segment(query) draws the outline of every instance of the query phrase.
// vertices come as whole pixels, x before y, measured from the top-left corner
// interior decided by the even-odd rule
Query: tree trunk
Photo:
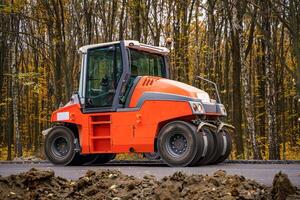
[[[298,0],[290,0],[288,4],[289,4],[288,8],[289,14],[289,20],[290,26],[289,28],[291,37],[293,54],[294,54],[296,62],[296,88],[297,96],[299,100],[298,105],[300,105],[300,4]],[[298,110],[299,111],[300,113],[300,110]]]
[[[18,39],[16,35],[15,35],[17,31],[18,33],[19,27],[19,23],[17,18],[14,12],[13,11],[13,2],[11,5],[12,10],[10,18],[11,22],[10,20],[11,29],[10,29],[14,34],[11,35],[11,44],[10,42],[11,48],[11,62],[10,67],[11,65],[12,79],[12,88],[13,112],[14,129],[15,135],[15,153],[17,157],[21,157],[22,155],[22,148],[20,140],[19,119],[19,108],[18,110],[19,102],[18,104],[19,91],[17,79],[18,75],[17,68],[17,48],[18,42],[17,44]]]
[[[133,5],[132,18],[133,16],[132,27],[132,39],[139,41],[141,40],[141,32],[142,28],[141,19],[141,7],[142,1],[140,0],[133,0],[132,3],[133,3],[132,7]]]
[[[214,71],[213,69],[215,68],[214,57],[215,52],[214,54],[215,47],[214,49],[215,39],[215,23],[214,14],[215,4],[215,0],[208,0],[207,3],[208,4],[207,9],[207,20],[208,18],[207,27],[207,41],[208,47],[206,59],[206,66],[205,66],[207,78],[208,78],[212,80],[216,80],[214,78]]]
[[[277,126],[276,123],[276,110],[275,95],[276,97],[275,90],[275,66],[272,66],[274,57],[273,57],[271,48],[270,43],[266,42],[265,55],[265,60],[264,60],[266,68],[266,111],[267,123],[268,137],[269,155],[269,159],[273,160],[278,159],[279,159],[278,150],[277,146],[278,146]],[[269,1],[266,1],[263,6],[264,16],[263,15],[263,20],[265,25],[263,26],[264,30],[267,35],[265,36],[270,40],[272,36],[271,31],[271,9]]]
[[[252,145],[253,151],[253,158],[256,159],[262,159],[260,151],[260,149],[257,143],[256,132],[255,123],[254,112],[254,108],[253,106],[254,104],[252,96],[251,81],[251,71],[250,69],[251,65],[247,66],[247,59],[250,52],[252,48],[254,29],[255,29],[254,22],[256,14],[255,13],[254,19],[253,17],[250,26],[250,30],[248,42],[247,47],[244,51],[242,51],[243,56],[242,75],[242,80],[244,92],[243,94],[244,98],[244,106],[246,119],[247,131],[250,137],[250,141]],[[241,45],[244,46],[246,45]]]
[[[265,53],[266,44],[265,39],[262,38],[258,45],[257,50],[258,52],[262,52],[261,54],[257,56],[257,84],[258,89],[257,100],[258,104],[257,109],[258,114],[257,117],[258,130],[258,134],[260,137],[261,143],[264,144],[266,143],[266,105],[265,92],[266,92],[265,88],[266,84],[266,76],[265,78],[266,71],[265,56],[264,51]],[[265,145],[261,145],[262,155],[265,156],[266,154],[266,149]]]
[[[225,1],[225,6],[227,10],[227,13],[229,17],[231,43],[232,47],[231,48],[233,67],[232,79],[233,83],[233,95],[232,93],[233,101],[233,124],[235,127],[235,133],[234,137],[236,145],[236,157],[240,159],[244,157],[243,136],[242,127],[242,115],[241,100],[242,102],[241,95],[241,70],[240,39],[241,35],[240,28],[240,24],[242,23],[242,19],[243,15],[241,9],[241,1],[236,0],[234,5],[233,10],[230,10],[228,3],[228,1]]]
[[[114,30],[115,24],[116,13],[118,5],[118,2],[115,0],[112,1],[111,17],[109,29],[109,41],[113,41]]]
[[[123,40],[124,38],[124,19],[123,21],[124,17],[125,10],[126,4],[126,0],[122,0],[121,15],[120,13],[119,24],[119,40]]]
[[[8,116],[6,129],[7,137],[7,160],[12,160],[12,152],[13,134],[14,134],[13,127],[13,116],[11,114],[9,115]],[[13,112],[13,105],[12,101],[7,100],[8,110],[7,108],[7,113],[14,113]],[[10,80],[8,80],[8,91],[9,97],[13,98],[12,97],[12,81]]]
[[[12,114],[9,114],[7,118],[7,124],[6,128],[7,138],[7,160],[12,160],[12,148],[14,129],[13,125],[14,123]],[[6,113],[13,113],[13,103],[10,99],[14,98],[13,97],[12,88],[12,78],[10,77],[11,78],[7,78],[7,86],[8,84],[7,95],[8,97],[6,101],[7,107],[7,109]],[[8,73],[12,73],[11,72],[10,66],[7,70]],[[11,62],[10,60],[9,62]],[[10,59],[11,61],[11,58]]]

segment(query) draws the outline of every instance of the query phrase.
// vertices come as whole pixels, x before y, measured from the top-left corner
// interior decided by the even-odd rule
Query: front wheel
[[[204,151],[204,153],[201,153],[202,157],[199,158],[201,159],[196,160],[192,163],[192,167],[193,166],[205,165],[208,164],[213,155],[215,148],[214,137],[210,130],[207,128],[203,127],[199,132],[199,134],[202,138],[203,136],[204,143],[206,147],[206,148]]]
[[[199,143],[199,139],[196,128],[194,125],[187,122],[181,121],[174,121],[167,124],[161,129],[159,133],[157,142],[158,146],[158,152],[162,159],[170,166],[179,166],[183,167],[188,165],[192,162],[195,157],[197,153]]]
[[[45,140],[45,147],[44,147],[46,158],[47,156],[48,160],[55,164],[62,165],[67,165],[72,163],[72,161],[78,160],[78,153],[75,152],[75,145],[74,143],[75,137],[72,131],[66,127],[62,126],[56,126],[46,135]]]
[[[229,156],[231,152],[232,148],[232,140],[231,136],[227,130],[221,130],[220,134],[221,134],[223,138],[223,142],[224,144],[221,156],[214,162],[216,163],[220,163],[226,160]]]

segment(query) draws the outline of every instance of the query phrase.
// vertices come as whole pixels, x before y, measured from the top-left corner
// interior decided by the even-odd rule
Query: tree
[[[247,130],[250,136],[253,150],[253,158],[256,159],[262,159],[260,148],[257,141],[257,136],[255,124],[254,109],[253,103],[254,105],[251,83],[252,85],[251,76],[251,66],[249,63],[248,58],[249,54],[252,49],[253,41],[253,36],[255,28],[256,13],[256,9],[255,7],[254,16],[251,20],[250,27],[250,32],[248,36],[248,38],[247,47],[243,49],[242,55],[243,53],[242,75],[243,90],[245,106],[244,107],[246,119]]]
[[[233,10],[230,10],[229,1],[225,0],[225,5],[227,12],[229,22],[230,26],[231,47],[233,70],[232,78],[233,82],[233,120],[233,124],[235,127],[235,134],[236,150],[237,157],[242,158],[244,157],[243,139],[242,128],[242,123],[241,92],[241,48],[240,43],[242,31],[243,17],[245,10],[245,2],[237,0],[232,2],[234,5]]]

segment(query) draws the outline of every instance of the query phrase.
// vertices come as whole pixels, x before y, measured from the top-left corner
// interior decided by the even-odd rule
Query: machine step
[[[100,153],[103,152],[107,152],[111,151],[111,146],[112,142],[111,137],[111,126],[112,122],[111,119],[111,115],[103,114],[99,115],[94,115],[90,117],[90,122],[91,128],[90,132],[91,148],[92,146],[91,151],[95,153],[96,152]]]

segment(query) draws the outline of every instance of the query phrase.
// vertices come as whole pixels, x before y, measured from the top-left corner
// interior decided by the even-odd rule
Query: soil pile
[[[223,199],[227,200],[234,199],[300,199],[300,192],[290,182],[285,174],[280,173],[276,175],[273,182],[274,186],[270,188],[248,179],[242,176],[232,175],[227,175],[225,171],[220,170],[216,172],[211,176],[205,175],[187,175],[181,172],[177,172],[170,176],[166,177],[159,181],[152,175],[145,175],[142,180],[132,176],[125,175],[118,171],[110,170],[88,171],[85,176],[81,177],[76,181],[70,181],[60,177],[55,177],[54,171],[43,171],[32,169],[27,172],[6,177],[0,177],[0,199],[111,199],[115,200],[126,199],[190,199],[210,199]]]

